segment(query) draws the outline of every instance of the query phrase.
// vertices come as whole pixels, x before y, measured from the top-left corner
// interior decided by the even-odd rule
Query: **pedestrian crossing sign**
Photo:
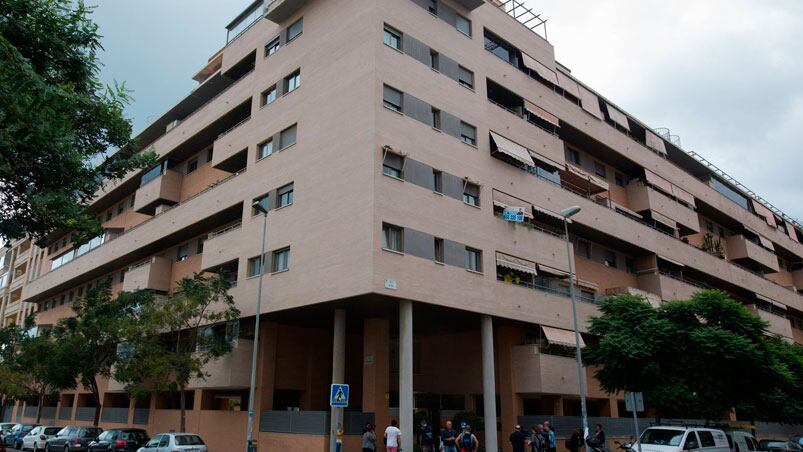
[[[332,384],[330,392],[330,407],[347,407],[349,399],[349,385],[345,384]]]

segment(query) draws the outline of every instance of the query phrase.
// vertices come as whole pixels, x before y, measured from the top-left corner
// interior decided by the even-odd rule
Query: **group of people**
[[[555,431],[550,421],[546,420],[543,424],[538,424],[532,425],[528,434],[522,431],[521,425],[516,425],[513,432],[508,439],[512,445],[513,452],[527,452],[527,446],[533,452],[557,452],[557,440]],[[570,452],[578,452],[583,445],[583,437],[580,429],[575,429],[569,438],[565,440],[564,446]],[[602,424],[597,424],[594,434],[589,436],[585,441],[592,446],[597,445],[603,449],[606,442],[605,434]]]

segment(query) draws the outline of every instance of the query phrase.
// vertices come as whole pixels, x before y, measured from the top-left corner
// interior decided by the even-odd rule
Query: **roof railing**
[[[528,7],[520,0],[500,0],[497,2],[491,2],[497,4],[497,7],[515,19],[534,33],[548,42],[547,27],[547,19],[543,19],[540,14],[536,14],[532,9]]]

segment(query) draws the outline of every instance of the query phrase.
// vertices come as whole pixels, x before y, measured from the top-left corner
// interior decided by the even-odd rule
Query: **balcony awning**
[[[563,217],[559,214],[551,211],[547,209],[534,205],[532,207],[535,212],[549,216],[557,219],[561,221],[562,222],[563,221]],[[569,218],[568,220],[570,224],[571,223],[571,219]]]
[[[656,210],[651,210],[651,215],[654,220],[672,229],[677,229],[677,222],[664,215],[655,211]]]
[[[648,129],[646,131],[646,143],[647,147],[656,151],[663,155],[667,154],[665,143],[663,139],[659,135]]]
[[[558,86],[562,88],[567,92],[579,99],[580,97],[580,91],[579,86],[577,82],[567,75],[563,74],[561,71],[557,71]]]
[[[768,302],[777,308],[784,310],[788,309],[787,308],[784,304],[778,302],[768,297],[762,295],[758,293],[754,293],[756,298],[762,301]]]
[[[685,264],[682,263],[672,259],[666,257],[661,255],[657,255],[657,258],[674,265],[681,267],[685,267]]]
[[[787,221],[786,222],[785,221],[786,225],[787,234],[793,241],[797,242],[798,240],[795,230],[795,226],[791,223]]]
[[[759,241],[763,247],[764,247],[770,250],[775,250],[773,242],[767,238],[759,234],[758,237]]]
[[[694,196],[685,190],[673,184],[672,187],[672,193],[678,200],[683,202],[691,206],[695,206],[695,200]]]
[[[595,291],[598,289],[599,285],[593,282],[577,278],[576,277],[575,283],[577,287],[595,290]]]
[[[614,209],[628,214],[629,215],[634,216],[634,217],[643,219],[643,215],[639,214],[639,213],[632,210],[615,202],[611,201],[611,205]]]
[[[606,182],[590,174],[584,170],[574,165],[567,162],[566,167],[566,171],[561,171],[561,179],[566,181],[575,186],[582,188],[587,188],[590,194],[594,194],[609,190],[609,184]]]
[[[609,118],[615,123],[628,131],[630,131],[629,123],[626,115],[611,104],[606,102],[607,109]]]
[[[524,101],[525,105],[525,109],[532,114],[558,127],[560,126],[559,118],[540,107],[529,101],[525,99]]]
[[[764,218],[768,225],[774,228],[776,225],[774,214],[766,207],[764,205],[753,199],[750,199],[750,201],[756,214]]]
[[[536,72],[543,78],[551,82],[556,85],[558,85],[558,79],[556,73],[543,64],[539,62],[522,51],[523,64],[528,68]]]
[[[539,263],[537,266],[539,271],[552,275],[562,277],[569,277],[570,273],[567,271],[559,269]]]
[[[533,219],[532,209],[532,205],[528,202],[499,191],[493,190],[492,194],[493,200],[493,204],[503,209],[510,207],[522,207],[524,210],[524,216],[529,219]]]
[[[673,194],[673,185],[669,181],[649,170],[645,168],[645,178],[648,183],[653,186],[663,191],[667,194]]]
[[[557,345],[569,347],[576,347],[576,337],[574,331],[561,329],[542,325],[542,329],[544,333],[544,336],[551,345]],[[579,340],[581,348],[586,346],[581,334]]]
[[[503,153],[513,158],[518,161],[530,166],[536,166],[532,159],[529,152],[526,147],[520,145],[492,131],[490,133],[492,139],[496,146],[498,151]]]
[[[528,260],[519,258],[500,252],[496,252],[496,265],[502,267],[535,275],[537,275],[536,264]]]
[[[590,114],[600,119],[604,119],[599,105],[599,100],[597,96],[590,90],[583,85],[577,84],[581,94],[582,108]]]
[[[530,156],[535,160],[537,160],[549,166],[559,169],[564,168],[566,164],[559,163],[543,155],[542,155],[535,151],[528,149]]]

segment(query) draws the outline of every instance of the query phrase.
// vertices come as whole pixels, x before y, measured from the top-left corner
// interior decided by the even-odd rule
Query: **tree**
[[[22,337],[22,330],[15,325],[12,325],[0,328],[0,420],[4,415],[4,411],[9,402],[13,400],[18,400],[25,396],[23,384],[24,374],[18,371],[14,360],[17,347]]]
[[[123,116],[124,107],[131,100],[124,86],[104,87],[98,80],[99,67],[98,52],[101,48],[97,25],[92,22],[89,9],[81,1],[65,0],[0,0],[0,238],[9,241],[27,236],[40,240],[55,229],[75,230],[74,241],[80,244],[102,233],[99,219],[84,209],[105,180],[120,178],[130,171],[151,165],[155,156],[152,152],[139,153],[131,140],[131,122]],[[110,148],[119,148],[119,152],[103,161]]]
[[[620,391],[641,391],[660,417],[686,417],[717,420],[734,407],[741,414],[759,417],[764,421],[803,422],[803,410],[797,401],[801,400],[803,355],[800,347],[768,335],[766,323],[721,291],[706,290],[697,293],[691,299],[672,301],[655,308],[641,298],[627,295],[607,298],[600,302],[601,317],[591,319],[590,332],[598,339],[582,350],[586,364],[600,366],[595,375],[604,389],[612,393]],[[786,403],[784,398],[792,398],[796,402]]]
[[[138,315],[140,309],[151,302],[152,296],[149,291],[122,292],[113,298],[109,285],[105,284],[88,291],[85,297],[74,301],[72,306],[75,316],[60,320],[54,329],[53,333],[61,348],[77,363],[72,374],[86,388],[90,390],[95,402],[94,426],[98,426],[102,407],[98,381],[100,377],[109,378],[112,373],[112,369],[118,358],[118,345],[123,339],[125,333],[141,326]]]
[[[205,276],[198,274],[180,281],[178,289],[172,298],[154,302],[143,308],[140,314],[142,325],[149,325],[147,330],[135,330],[125,337],[126,350],[115,369],[114,376],[116,380],[125,383],[127,391],[135,397],[140,397],[150,391],[178,391],[180,396],[180,431],[184,433],[186,425],[186,389],[193,379],[205,380],[208,375],[203,369],[208,363],[221,357],[231,351],[229,324],[239,318],[240,313],[228,291],[230,284],[223,275]]]

